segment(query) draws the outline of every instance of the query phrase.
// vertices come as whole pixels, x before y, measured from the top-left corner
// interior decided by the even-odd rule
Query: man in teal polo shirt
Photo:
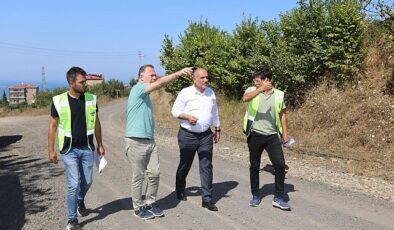
[[[159,177],[160,173],[159,166],[159,160],[154,139],[154,124],[152,103],[149,96],[151,92],[163,87],[180,76],[185,75],[190,75],[192,72],[192,68],[186,68],[174,73],[163,77],[157,78],[153,65],[148,64],[140,67],[138,75],[139,76],[138,83],[134,85],[130,93],[127,106],[125,138],[126,148],[126,154],[130,162],[132,173],[131,191],[135,217],[143,219],[150,219],[156,217],[161,217],[165,215],[157,204],[156,200],[159,184]],[[144,201],[142,198],[142,187],[146,171],[148,185]]]

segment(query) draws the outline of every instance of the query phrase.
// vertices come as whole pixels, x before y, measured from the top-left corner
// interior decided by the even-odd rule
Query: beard
[[[78,93],[83,94],[85,92],[86,88],[84,87],[82,87],[78,88],[80,87],[76,87],[72,89],[74,90],[74,91]]]

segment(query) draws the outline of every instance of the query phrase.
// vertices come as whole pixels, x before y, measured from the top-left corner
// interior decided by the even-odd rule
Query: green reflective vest
[[[260,102],[260,96],[258,95],[248,102],[247,107],[243,121],[243,131],[248,137],[249,135],[258,110]],[[281,122],[280,117],[280,111],[281,111],[284,99],[284,92],[277,89],[272,89],[274,90],[275,102],[275,110],[274,112],[276,124],[277,129],[279,134],[282,135],[283,131]]]
[[[58,145],[60,153],[64,154],[68,153],[71,148],[72,144],[71,116],[71,111],[68,99],[68,92],[64,93],[53,97],[53,102],[56,109],[59,115],[58,124]],[[90,149],[94,151],[93,137],[95,128],[96,118],[96,109],[97,99],[95,95],[88,93],[84,93],[85,101],[85,112],[87,132],[86,133],[88,142],[87,144]]]

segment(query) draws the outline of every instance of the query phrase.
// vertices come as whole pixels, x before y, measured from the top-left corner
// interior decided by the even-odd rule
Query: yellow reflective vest
[[[243,119],[243,131],[246,136],[249,136],[251,128],[252,128],[260,103],[260,96],[258,95],[250,101],[248,102],[247,107],[244,118]],[[283,131],[281,122],[280,117],[280,111],[281,111],[284,99],[284,92],[274,88],[275,104],[275,108],[274,112],[276,124],[277,129],[280,136],[282,135]]]
[[[58,124],[58,144],[59,150],[61,154],[66,154],[70,151],[72,144],[71,116],[71,111],[68,99],[68,92],[64,93],[53,97],[53,102],[56,109],[59,115]],[[88,93],[84,93],[85,101],[85,112],[87,132],[86,131],[87,139],[87,146],[94,152],[94,148],[93,137],[95,128],[96,118],[96,109],[97,99],[95,95]]]

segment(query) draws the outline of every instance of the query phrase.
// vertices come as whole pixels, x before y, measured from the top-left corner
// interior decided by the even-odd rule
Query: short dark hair
[[[145,73],[146,68],[150,67],[150,68],[154,69],[154,66],[151,64],[148,64],[141,66],[138,73],[138,77],[139,79],[141,75],[144,71]]]
[[[266,79],[267,77],[270,81],[272,78],[272,72],[270,68],[266,67],[265,67],[253,73],[253,78],[259,77],[262,80]]]
[[[66,75],[68,83],[71,83],[71,81],[75,81],[78,74],[83,75],[81,76],[86,76],[87,74],[82,68],[78,67],[74,67],[76,66],[72,67],[67,71],[67,75]]]

